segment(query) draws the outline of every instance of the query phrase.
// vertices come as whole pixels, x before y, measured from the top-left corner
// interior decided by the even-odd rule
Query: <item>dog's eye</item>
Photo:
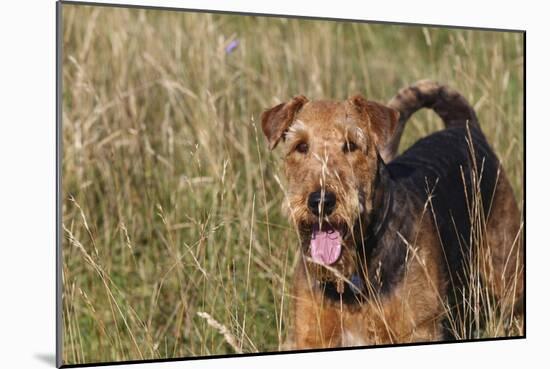
[[[350,141],[345,142],[342,149],[344,153],[352,152],[356,150],[357,150],[357,146],[354,142]]]
[[[307,143],[303,142],[299,144],[295,147],[295,150],[300,153],[305,154],[308,152],[309,147]]]

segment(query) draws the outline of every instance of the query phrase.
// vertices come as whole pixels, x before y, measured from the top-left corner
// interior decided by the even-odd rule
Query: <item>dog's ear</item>
[[[270,150],[273,150],[281,139],[293,121],[297,113],[304,104],[308,102],[308,99],[304,96],[300,95],[295,97],[286,103],[282,103],[274,107],[263,112],[261,118],[262,130],[268,141]]]
[[[348,100],[364,122],[366,122],[368,129],[371,133],[376,146],[379,150],[384,147],[393,135],[399,119],[399,112],[391,108],[379,103],[365,99],[362,95],[355,95]]]

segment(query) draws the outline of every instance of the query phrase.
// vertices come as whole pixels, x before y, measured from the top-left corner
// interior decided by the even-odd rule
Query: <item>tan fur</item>
[[[338,205],[331,217],[332,221],[352,227],[352,221],[358,217],[361,211],[361,206],[368,211],[372,208],[372,190],[370,185],[373,181],[375,173],[376,148],[372,140],[368,140],[364,133],[370,128],[360,125],[365,123],[349,102],[317,101],[305,104],[295,117],[298,127],[291,129],[285,140],[283,149],[285,153],[284,171],[288,186],[288,198],[291,218],[298,227],[300,222],[314,223],[319,220],[307,209],[307,195],[320,187],[335,192],[338,198]],[[335,267],[343,274],[349,276],[353,270],[355,263],[355,252],[349,250],[355,248],[354,239],[348,238],[344,244],[343,256]],[[360,147],[356,152],[345,155],[342,151],[342,145],[351,140]],[[293,150],[300,142],[307,142],[311,151],[306,155],[298,154]],[[320,279],[329,279],[332,273],[312,265]],[[357,191],[360,187],[365,193],[365,204],[359,204]],[[361,154],[359,150],[367,152],[366,156]]]
[[[514,196],[511,186],[503,170],[501,169],[486,226],[487,241],[481,255],[485,264],[482,270],[482,275],[492,292],[500,300],[501,307],[516,306],[522,303],[524,273],[523,266],[523,245],[522,228],[520,222],[521,217]]]

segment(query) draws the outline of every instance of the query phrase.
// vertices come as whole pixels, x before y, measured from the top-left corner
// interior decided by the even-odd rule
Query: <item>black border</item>
[[[527,75],[527,70],[526,66],[527,64],[526,55],[527,39],[526,30],[523,33],[523,152],[523,194],[523,245],[524,258],[523,262],[524,274],[523,282],[524,286],[523,297],[523,306],[524,318],[523,336],[518,336],[521,338],[527,338],[526,331],[527,333],[527,308],[526,310],[527,302],[526,298],[527,292],[527,269],[526,265],[527,241],[526,217],[527,209],[526,205],[527,173],[527,155],[526,157],[527,149],[526,109],[527,99],[526,101],[527,87],[526,83]]]
[[[374,349],[383,348],[457,344],[476,342],[488,342],[527,339],[527,328],[526,299],[527,291],[526,254],[526,242],[527,238],[526,225],[527,152],[526,147],[526,95],[527,91],[526,76],[526,59],[527,31],[520,29],[508,29],[420,23],[381,21],[362,19],[336,18],[283,14],[273,14],[235,11],[168,7],[147,5],[90,2],[66,0],[57,0],[56,5],[56,141],[56,368],[78,368],[98,366],[172,362],[178,362],[200,360],[292,354]],[[62,306],[62,247],[61,243],[62,235],[61,225],[62,221],[62,175],[61,171],[62,147],[62,50],[63,43],[62,34],[62,8],[63,4],[74,5],[168,11],[235,15],[314,20],[407,26],[413,26],[499,32],[521,33],[523,37],[523,170],[523,213],[524,287],[523,300],[524,320],[523,335],[510,337],[498,337],[445,341],[396,344],[300,350],[276,351],[270,351],[251,353],[199,356],[175,358],[151,359],[88,363],[82,364],[63,364],[62,355],[63,351]]]
[[[61,176],[62,168],[61,164],[62,156],[62,100],[62,48],[63,44],[62,19],[62,3],[57,1],[56,6],[56,69],[55,73],[56,79],[56,106],[55,110],[56,118],[56,233],[56,329],[56,367],[62,367],[63,345],[63,327],[62,304],[62,246],[61,242],[62,234],[62,180]]]

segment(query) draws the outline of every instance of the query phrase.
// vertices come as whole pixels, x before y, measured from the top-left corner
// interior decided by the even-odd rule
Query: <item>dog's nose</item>
[[[330,192],[325,192],[323,197],[321,191],[311,192],[308,198],[308,207],[312,213],[319,217],[321,208],[324,216],[330,215],[334,209],[336,204],[336,197],[334,193]]]

